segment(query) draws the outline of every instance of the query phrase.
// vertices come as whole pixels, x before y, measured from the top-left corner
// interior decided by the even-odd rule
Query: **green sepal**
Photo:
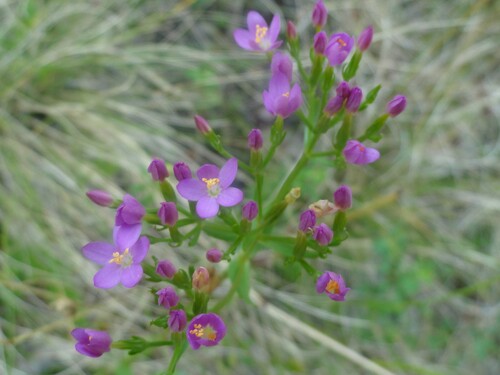
[[[128,350],[128,355],[134,355],[142,352],[148,348],[152,347],[165,346],[173,345],[173,341],[163,341],[149,342],[140,337],[136,336],[133,336],[129,339],[116,341],[111,344],[112,348],[123,350]]]
[[[207,312],[207,309],[209,297],[206,293],[198,291],[195,291],[192,311],[195,316]]]
[[[168,227],[172,242],[170,245],[173,247],[177,247],[181,245],[183,240],[183,237],[176,226],[172,226],[174,227]]]
[[[312,53],[311,58],[312,63],[312,67],[310,75],[310,86],[314,88],[319,80],[320,77],[323,69],[324,56]]]
[[[358,110],[358,112],[360,112],[364,110],[371,104],[375,101],[378,94],[382,86],[382,85],[379,84],[368,92],[363,102],[360,106]]]
[[[250,158],[250,167],[254,170],[258,170],[262,163],[262,152],[261,154],[260,150],[256,150],[252,149],[251,151]]]
[[[167,329],[168,327],[168,315],[164,315],[166,316],[162,316],[151,321],[150,320],[150,325],[153,325],[162,328]]]
[[[165,280],[165,279],[157,274],[156,273],[156,265],[154,266],[150,264],[144,263],[143,262],[142,266],[144,274],[147,276],[146,281],[155,282],[160,282]]]
[[[331,243],[332,246],[338,246],[339,244],[347,239],[349,235],[346,229],[347,221],[347,216],[345,211],[338,211],[335,217],[333,224],[333,228],[334,236]]]
[[[335,75],[334,70],[332,66],[328,66],[325,70],[323,75],[322,86],[322,90],[324,93],[328,93],[331,89],[333,85],[335,82]]]
[[[177,200],[176,194],[174,189],[170,183],[166,180],[160,182],[160,188],[163,198],[168,202],[174,202],[174,204]]]
[[[348,81],[355,76],[359,66],[362,56],[362,52],[358,50],[356,50],[348,64],[344,67],[342,74],[343,74],[343,80]]]
[[[178,269],[171,281],[170,282],[174,285],[183,290],[191,290],[192,286],[192,284],[191,279],[186,271],[182,269]]]
[[[352,115],[348,113],[346,113],[341,127],[338,131],[336,136],[336,140],[335,147],[338,153],[340,153],[344,148],[348,140],[350,139],[351,133]]]
[[[161,222],[159,218],[156,214],[146,214],[145,216],[144,214],[143,220],[149,224],[161,225]]]
[[[297,231],[297,232],[295,244],[293,254],[293,260],[291,261],[300,261],[304,256],[306,251],[307,245],[307,237],[306,233],[305,233],[300,230]]]
[[[201,225],[197,225],[190,233],[190,238],[188,242],[188,246],[191,247],[195,246],[198,242],[202,229]]]
[[[234,217],[231,212],[228,208],[221,207],[219,214],[219,216],[227,225],[231,227],[233,231],[238,233],[239,231],[239,224],[237,220]]]
[[[271,129],[271,143],[275,146],[276,146],[280,145],[283,141],[286,135],[286,133],[283,129],[283,119],[281,116],[277,116],[277,117]]]

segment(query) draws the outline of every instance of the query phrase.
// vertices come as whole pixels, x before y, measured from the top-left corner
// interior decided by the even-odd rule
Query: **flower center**
[[[290,92],[286,91],[288,92],[286,92],[281,95],[288,98],[290,94]]]
[[[220,191],[219,185],[220,181],[219,178],[212,178],[210,179],[202,178],[202,181],[205,183],[208,190],[209,195],[213,197],[217,197],[219,195]]]
[[[335,280],[330,280],[327,285],[326,287],[326,291],[333,294],[337,294],[340,292],[340,288],[338,282],[334,281]]]
[[[212,327],[208,326],[204,327],[203,328],[201,324],[195,324],[193,329],[189,331],[189,333],[194,335],[199,338],[207,339],[211,341],[212,341],[216,340],[217,336],[216,332]]]
[[[117,252],[113,252],[113,258],[108,262],[111,263],[115,263],[119,265],[122,265],[126,267],[130,265],[132,262],[132,257],[129,253],[129,248],[126,248],[124,252],[122,253]]]
[[[255,38],[255,42],[259,44],[261,43],[262,39],[266,36],[268,29],[267,27],[261,27],[261,26],[257,24],[256,27]]]
[[[366,151],[366,148],[362,145],[358,145],[358,147],[359,151],[364,152]]]
[[[345,47],[347,45],[345,41],[343,39],[339,38],[337,38],[336,42],[338,43],[343,47]]]

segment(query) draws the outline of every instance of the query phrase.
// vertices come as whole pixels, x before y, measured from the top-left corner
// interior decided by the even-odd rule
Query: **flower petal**
[[[291,90],[290,93],[288,107],[289,105],[289,110],[291,113],[294,112],[301,106],[302,102],[302,94],[300,86],[296,83]]]
[[[275,97],[273,106],[276,113],[284,118],[287,118],[290,114],[289,109],[288,111],[289,105],[289,98],[285,96],[281,95]]]
[[[181,181],[177,185],[177,190],[182,197],[188,200],[193,201],[197,201],[208,194],[206,184],[199,180],[195,179],[186,179]]]
[[[125,288],[131,288],[135,286],[139,283],[141,279],[143,274],[143,270],[140,264],[133,264],[128,267],[124,268],[121,274],[121,282]]]
[[[364,164],[368,164],[374,162],[380,158],[380,152],[377,150],[373,148],[366,148],[366,151],[364,155]]]
[[[277,72],[272,76],[270,81],[269,84],[269,93],[271,97],[274,97],[281,96],[286,93],[290,91],[290,84],[287,78],[283,73],[279,72]]]
[[[248,30],[250,33],[253,39],[255,35],[257,25],[260,27],[268,27],[267,23],[264,19],[258,12],[254,11],[250,11],[247,16],[247,24]]]
[[[141,233],[142,229],[142,223],[132,225],[124,224],[120,226],[115,226],[113,230],[113,235],[114,241],[119,250],[124,250],[134,245],[137,241]]]
[[[108,264],[109,260],[113,258],[112,253],[117,250],[113,245],[106,242],[92,242],[82,247],[83,255],[88,259],[102,265]]]
[[[82,341],[88,341],[88,340],[89,335],[88,334],[84,328],[76,328],[71,331],[71,334],[77,341],[81,342]]]
[[[125,223],[130,224],[136,224],[140,222],[142,218],[145,214],[145,210],[141,203],[132,196],[128,194],[126,194],[123,199],[123,208],[121,211],[121,218]]]
[[[221,169],[219,173],[220,185],[221,188],[224,189],[230,186],[233,182],[236,176],[238,169],[238,160],[235,158],[230,158],[224,165]]]
[[[232,187],[230,187],[223,190],[222,190],[217,198],[217,203],[221,205],[221,206],[228,207],[234,206],[240,203],[243,199],[243,192],[239,189]]]
[[[138,241],[130,248],[130,253],[132,257],[134,265],[135,264],[141,263],[144,258],[145,258],[147,254],[149,249],[150,243],[149,239],[147,237],[143,236],[144,237],[140,237]]]
[[[92,348],[85,344],[76,343],[75,345],[75,349],[81,354],[90,357],[95,358],[100,357],[103,353],[99,351],[94,348]]]
[[[213,178],[217,178],[219,175],[219,169],[216,165],[210,164],[205,164],[198,169],[197,174],[198,178],[201,180],[204,178],[209,179]]]
[[[106,289],[111,288],[115,286],[120,282],[121,274],[121,266],[112,262],[111,264],[108,264],[99,270],[94,276],[94,286],[98,288]]]
[[[202,197],[197,203],[196,207],[196,211],[199,217],[204,219],[209,218],[216,216],[219,210],[219,205],[216,198],[208,197]]]
[[[269,39],[273,44],[277,39],[279,35],[281,27],[280,19],[279,15],[275,14],[272,20],[268,31]]]
[[[254,50],[250,43],[253,39],[252,35],[247,30],[241,29],[238,29],[234,30],[233,35],[235,42],[242,48],[248,50]]]

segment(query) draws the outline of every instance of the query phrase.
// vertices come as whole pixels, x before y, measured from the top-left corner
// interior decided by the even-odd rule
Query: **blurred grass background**
[[[231,30],[244,25],[247,10],[257,9],[268,18],[274,13],[295,21],[304,44],[311,38],[310,17],[313,1],[147,0],[1,0],[0,5],[0,327],[0,374],[152,374],[165,368],[170,356],[165,348],[132,358],[116,350],[95,361],[75,353],[69,331],[76,325],[110,330],[114,340],[148,331],[150,296],[142,290],[94,290],[91,279],[96,267],[82,257],[79,248],[89,241],[109,238],[114,213],[93,206],[83,195],[90,188],[103,188],[120,197],[126,190],[150,205],[160,201],[145,171],[152,155],[171,161],[185,160],[192,163],[221,162],[193,131],[192,114],[204,115],[237,155],[245,156],[246,134],[251,127],[267,129],[271,122],[259,99],[269,74],[265,57],[240,51],[232,40]],[[266,251],[255,260],[253,300],[267,302],[259,307],[238,302],[223,314],[231,329],[222,346],[196,352],[188,351],[179,364],[179,374],[328,374],[365,374],[371,371],[360,366],[361,359],[344,354],[327,338],[332,338],[395,374],[498,374],[500,334],[500,234],[500,165],[499,129],[500,106],[500,23],[500,2],[492,0],[416,1],[325,1],[330,12],[329,31],[342,30],[356,35],[369,23],[377,30],[372,47],[365,56],[356,81],[366,90],[381,82],[384,86],[375,104],[359,120],[359,125],[382,110],[386,101],[396,93],[408,94],[408,111],[392,122],[380,147],[384,157],[370,168],[350,168],[344,180],[353,187],[356,201],[349,226],[351,237],[320,267],[343,273],[353,290],[343,305],[315,295],[312,279],[282,266],[282,261]],[[336,184],[334,173],[320,160],[297,180],[297,185],[317,187],[304,192],[300,204],[329,195]],[[302,131],[293,119],[287,122],[288,136],[274,165],[278,177],[294,162]],[[181,265],[203,256],[200,249],[173,250],[156,246],[154,251]],[[296,224],[290,212],[290,227]]]

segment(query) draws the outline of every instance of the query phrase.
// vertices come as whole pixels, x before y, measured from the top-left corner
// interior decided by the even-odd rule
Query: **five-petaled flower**
[[[361,142],[354,140],[349,140],[343,150],[343,154],[345,158],[348,163],[361,165],[368,164],[374,162],[379,159],[380,155],[379,151],[375,149],[364,146]]]
[[[296,83],[290,90],[290,83],[286,75],[280,72],[276,72],[272,77],[269,83],[269,90],[264,90],[262,95],[264,104],[266,108],[272,115],[279,116],[286,118],[296,111],[302,105],[302,94],[300,86]]]
[[[137,242],[130,247],[124,248],[119,247],[106,242],[92,242],[84,246],[82,250],[85,257],[99,264],[104,266],[95,274],[93,279],[95,287],[105,289],[112,288],[121,282],[124,287],[131,288],[139,283],[143,274],[143,270],[140,264],[147,254],[150,244],[149,239],[143,236],[138,239]]]
[[[248,30],[242,29],[236,29],[233,34],[235,41],[243,49],[254,51],[269,51],[278,48],[283,42],[277,40],[281,28],[279,15],[274,15],[270,25],[269,26],[262,16],[257,11],[250,11],[247,16],[247,22]]]
[[[317,279],[316,288],[317,293],[326,293],[330,299],[337,301],[345,301],[345,296],[350,289],[345,286],[345,283],[341,275],[330,271],[326,271]]]
[[[213,313],[209,313],[205,314],[201,314],[193,318],[188,327],[186,333],[188,341],[192,349],[196,350],[200,348],[200,346],[215,346],[223,339],[226,333],[226,326],[220,317]]]
[[[197,172],[198,179],[193,178],[180,181],[177,186],[178,193],[186,199],[192,201],[197,201],[196,210],[197,214],[204,219],[216,216],[219,210],[219,206],[230,207],[237,205],[243,200],[243,193],[240,189],[230,186],[233,182],[236,176],[238,169],[238,162],[236,158],[230,158],[219,171],[218,167],[212,164],[206,164],[199,168]]]
[[[71,335],[78,341],[75,345],[75,349],[81,354],[86,356],[95,358],[100,357],[104,353],[110,351],[110,347],[112,340],[109,334],[105,331],[101,331],[85,328],[76,328],[72,330]]]

